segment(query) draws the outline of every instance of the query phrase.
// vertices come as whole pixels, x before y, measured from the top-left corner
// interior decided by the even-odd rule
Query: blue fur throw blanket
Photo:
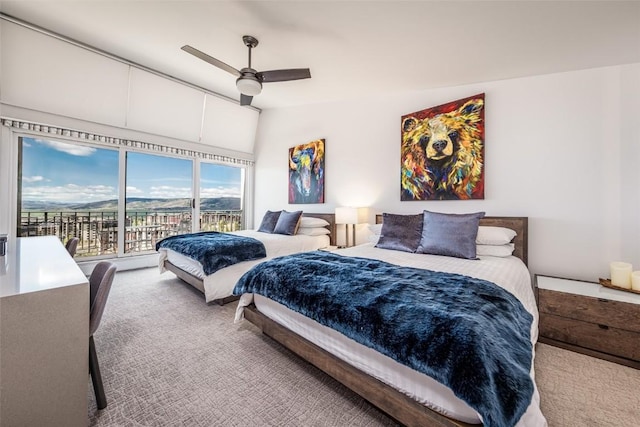
[[[170,249],[196,260],[202,264],[204,273],[210,275],[218,270],[240,262],[262,258],[266,257],[266,250],[263,243],[253,238],[218,232],[199,232],[168,237],[156,243],[156,250],[163,248]]]
[[[377,260],[343,256],[329,252],[315,251],[276,258],[254,267],[241,278],[234,288],[234,294],[255,293],[265,296],[344,334],[359,343],[374,349],[415,370],[424,373],[452,389],[455,394],[481,415],[485,426],[514,426],[530,404],[534,386],[530,376],[532,353],[530,334],[532,316],[511,293],[490,282],[461,275],[398,266]]]

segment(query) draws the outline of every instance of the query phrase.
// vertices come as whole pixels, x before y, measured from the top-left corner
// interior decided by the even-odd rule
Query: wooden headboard
[[[336,238],[337,236],[335,218],[335,214],[331,213],[313,213],[303,212],[302,216],[313,217],[318,218],[326,220],[330,224],[325,228],[328,228],[330,232],[329,236],[330,240],[330,245],[335,246],[336,244]]]
[[[525,265],[528,265],[528,217],[492,217],[485,217],[480,220],[480,225],[487,226],[496,226],[509,228],[515,231],[517,234],[513,241],[515,248],[513,255],[521,259]],[[381,225],[383,217],[382,214],[376,214],[376,223]]]

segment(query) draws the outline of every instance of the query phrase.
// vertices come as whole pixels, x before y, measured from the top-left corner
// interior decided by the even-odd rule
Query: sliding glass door
[[[234,231],[242,228],[243,220],[243,207],[244,169],[231,166],[211,163],[201,162],[200,167],[199,198],[200,202],[199,206],[200,228],[204,231]]]
[[[196,157],[190,158],[144,152],[126,147],[114,147],[23,136],[18,138],[19,149],[18,186],[18,213],[17,236],[56,235],[64,243],[73,236],[80,239],[76,257],[113,257],[155,252],[155,243],[164,237],[196,231],[235,231],[243,228],[245,166],[206,162]]]
[[[125,215],[126,219],[124,249],[124,253],[154,251],[156,242],[164,237],[192,232],[193,228],[192,216],[193,182],[193,160],[133,152],[127,152],[126,157],[126,192]]]
[[[73,236],[80,239],[77,251],[77,256],[92,256],[117,254],[118,171],[118,150],[68,143],[57,141],[23,137],[19,139],[18,213],[17,236],[57,235],[64,243]]]

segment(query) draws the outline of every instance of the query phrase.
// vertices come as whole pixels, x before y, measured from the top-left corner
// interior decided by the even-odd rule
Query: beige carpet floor
[[[92,387],[89,382],[89,420],[91,426],[394,426],[395,422],[349,390],[263,335],[249,323],[233,324],[235,303],[219,306],[205,304],[202,295],[169,273],[159,275],[156,268],[117,273],[102,322],[95,339],[109,406],[101,411],[96,410]],[[539,343],[537,348],[536,379],[541,395],[542,409],[550,426],[568,427],[575,426],[640,426],[640,371]]]

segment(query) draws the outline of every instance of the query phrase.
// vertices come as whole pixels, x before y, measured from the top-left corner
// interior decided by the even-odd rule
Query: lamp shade
[[[335,211],[335,222],[338,224],[358,224],[363,223],[367,221],[367,212],[366,208],[346,207],[338,207]]]
[[[243,94],[249,96],[253,96],[257,95],[261,93],[262,86],[260,82],[254,78],[246,77],[242,77],[236,80],[236,85],[238,90]]]

